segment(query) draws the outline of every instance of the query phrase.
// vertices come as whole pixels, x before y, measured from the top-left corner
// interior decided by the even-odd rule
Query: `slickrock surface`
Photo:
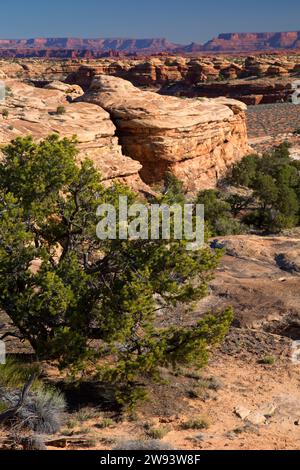
[[[79,159],[90,158],[100,170],[105,181],[117,179],[128,183],[135,189],[147,189],[146,185],[141,180],[138,173],[141,167],[138,162],[123,155],[115,133],[115,127],[108,113],[98,106],[87,103],[74,103],[69,101],[83,93],[80,87],[57,82],[53,82],[45,88],[37,88],[16,80],[5,80],[8,91],[5,103],[1,105],[0,122],[0,144],[6,144],[16,137],[31,134],[36,140],[43,139],[51,133],[57,133],[62,137],[71,137],[76,134],[79,142]],[[58,115],[56,111],[58,106],[63,106],[65,110],[64,114]]]
[[[299,233],[293,236],[263,237],[253,235],[219,238],[217,244],[225,248],[225,255],[215,280],[212,285],[212,293],[211,302],[220,305],[232,305],[235,310],[235,326],[250,328],[260,331],[266,331],[298,339],[300,332],[300,317],[299,313],[300,295],[300,242]]]
[[[274,104],[271,104],[258,106],[249,106],[247,111],[248,125],[248,131],[249,137],[253,138],[267,136],[272,136],[274,144],[274,137],[276,137],[280,134],[292,133],[296,130],[300,128],[300,104],[296,105],[289,103]]]
[[[155,183],[161,181],[165,172],[170,171],[183,181],[189,191],[215,186],[217,181],[233,163],[242,158],[248,151],[246,126],[245,121],[245,105],[234,100],[219,99],[215,100],[186,100],[170,97],[164,97],[151,92],[142,91],[135,87],[131,83],[119,78],[102,75],[94,78],[90,89],[78,100],[86,102],[97,104],[109,112],[116,126],[122,147],[125,154],[141,162],[143,166],[141,173],[143,180],[147,183]]]

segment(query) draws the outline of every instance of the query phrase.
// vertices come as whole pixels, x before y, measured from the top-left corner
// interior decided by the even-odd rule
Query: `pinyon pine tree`
[[[17,139],[2,150],[4,157],[0,165],[0,306],[8,315],[24,339],[28,340],[40,359],[57,360],[62,367],[72,367],[75,371],[93,367],[101,378],[112,383],[124,384],[133,383],[140,375],[155,376],[159,366],[192,363],[201,366],[206,362],[208,348],[222,339],[226,333],[232,320],[232,310],[207,315],[193,324],[162,326],[164,309],[180,303],[187,309],[196,301],[207,295],[207,286],[219,261],[220,253],[205,247],[193,252],[186,250],[186,242],[177,240],[99,240],[96,235],[96,208],[103,203],[110,203],[117,207],[120,195],[127,195],[131,204],[137,197],[128,189],[118,184],[109,188],[103,187],[99,174],[89,160],[76,165],[76,139],[60,139],[54,134],[37,144],[29,137]]]

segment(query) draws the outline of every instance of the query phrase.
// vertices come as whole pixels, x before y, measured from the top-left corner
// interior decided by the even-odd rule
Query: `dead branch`
[[[0,424],[3,424],[10,420],[12,420],[18,412],[22,407],[27,397],[31,387],[36,378],[36,374],[32,374],[29,379],[27,383],[24,386],[20,395],[20,397],[17,404],[13,407],[0,414]]]

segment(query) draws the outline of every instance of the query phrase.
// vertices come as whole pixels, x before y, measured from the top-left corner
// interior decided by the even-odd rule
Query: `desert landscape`
[[[30,451],[92,451],[105,452],[150,451],[155,453],[223,450],[299,450],[300,437],[300,30],[285,32],[224,32],[207,41],[187,43],[158,38],[65,36],[0,39],[0,456]],[[162,240],[165,220],[160,213],[156,238],[147,224],[143,237],[126,234],[134,215],[127,210],[125,221],[120,208],[124,199],[134,206],[167,208],[174,235]],[[198,221],[195,207],[204,206],[203,244],[189,251],[187,234],[176,239],[176,208],[192,207],[192,227]],[[106,214],[106,235],[100,234],[99,217]],[[134,233],[141,234],[144,222],[140,215]],[[108,219],[111,206],[120,211]]]

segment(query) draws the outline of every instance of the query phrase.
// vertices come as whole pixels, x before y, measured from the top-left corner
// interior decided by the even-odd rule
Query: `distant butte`
[[[182,45],[174,43],[162,38],[139,39],[125,38],[101,38],[95,39],[73,38],[44,38],[22,39],[0,39],[0,58],[28,58],[32,57],[49,58],[97,58],[109,55],[129,55],[133,54],[147,55],[163,53],[177,53],[188,54],[200,52],[229,53],[281,50],[293,50],[300,49],[300,30],[290,32],[238,33],[230,33],[222,34],[202,45],[194,42],[188,45]]]

